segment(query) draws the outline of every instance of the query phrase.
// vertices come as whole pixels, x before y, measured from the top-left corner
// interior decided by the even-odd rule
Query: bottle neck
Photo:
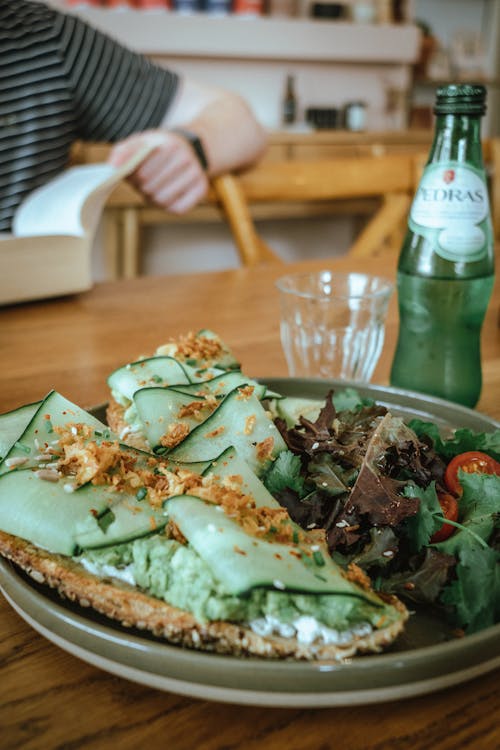
[[[479,168],[483,168],[483,164],[481,140],[481,115],[451,114],[437,115],[436,121],[434,141],[430,151],[428,164],[443,161],[449,161],[468,162]]]

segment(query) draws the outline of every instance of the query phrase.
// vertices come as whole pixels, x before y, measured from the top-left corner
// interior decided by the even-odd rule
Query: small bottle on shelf
[[[296,122],[297,114],[297,101],[295,91],[295,78],[291,75],[287,75],[285,90],[285,95],[283,100],[282,115],[282,121],[284,125],[290,125]]]

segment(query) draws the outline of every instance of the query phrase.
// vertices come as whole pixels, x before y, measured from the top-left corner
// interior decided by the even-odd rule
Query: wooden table
[[[0,646],[2,663],[0,709],[0,748],[129,749],[163,747],[172,750],[272,749],[303,750],[460,750],[490,750],[500,747],[500,689],[498,672],[435,694],[388,704],[317,710],[251,708],[207,702],[152,690],[107,674],[62,651],[33,631],[1,598],[0,603]],[[284,270],[259,268],[181,277],[146,278],[97,286],[92,292],[76,297],[6,308],[0,311],[0,412],[37,399],[53,388],[84,407],[107,400],[106,375],[115,367],[153,349],[168,337],[203,327],[213,328],[232,347],[249,376],[286,375],[285,364],[279,343],[278,302],[273,282]],[[497,325],[500,291],[498,284],[484,327],[484,390],[478,409],[500,420],[500,330]],[[385,347],[373,381],[386,384],[396,336],[397,314],[395,298],[390,307]],[[293,266],[297,269],[325,267],[372,271],[394,276],[394,263],[366,262],[356,264],[345,258],[328,263],[312,262]]]

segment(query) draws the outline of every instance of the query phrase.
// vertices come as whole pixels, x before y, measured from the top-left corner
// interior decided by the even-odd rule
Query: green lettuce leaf
[[[413,484],[408,484],[405,488],[404,493],[406,497],[418,498],[420,501],[417,514],[406,519],[405,524],[408,536],[413,550],[417,552],[421,550],[424,546],[428,545],[433,534],[441,528],[444,519],[440,505],[437,496],[434,483],[431,483],[428,487],[424,489]]]
[[[373,399],[362,397],[356,389],[352,388],[345,388],[334,393],[333,400],[337,412],[346,411],[355,411],[364,406],[372,406],[376,403]]]
[[[294,490],[301,497],[304,492],[304,480],[301,474],[301,460],[299,456],[295,455],[290,451],[282,451],[274,462],[263,478],[263,482],[270,493],[276,496],[282,491],[288,488]]]
[[[468,633],[476,631],[492,625],[500,618],[500,565],[498,552],[490,548],[482,549],[474,549],[466,546],[461,549],[459,556],[459,561],[456,567],[456,579],[444,589],[441,598],[442,603],[449,607],[453,608],[453,622],[466,629]]]
[[[440,436],[439,429],[435,424],[417,419],[414,419],[409,422],[409,427],[421,438],[426,436],[432,440],[434,448],[439,455],[448,460],[461,453],[471,451],[482,451],[500,461],[500,429],[489,433],[477,433],[467,428],[457,429],[452,438],[444,439]]]
[[[349,470],[343,469],[340,463],[336,462],[331,454],[327,453],[319,454],[309,462],[307,468],[308,480],[314,484],[319,490],[329,495],[335,496],[349,492],[349,487],[353,482],[357,475],[357,470]]]
[[[486,547],[495,527],[497,515],[500,510],[500,477],[493,475],[479,474],[460,472],[460,478],[463,488],[463,493],[459,501],[459,520],[463,528],[457,529],[455,533],[445,541],[435,545],[438,549],[449,554],[459,555],[464,549],[476,549]]]

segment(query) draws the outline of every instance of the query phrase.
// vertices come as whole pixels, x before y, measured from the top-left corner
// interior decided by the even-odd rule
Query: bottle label
[[[432,164],[426,167],[411,207],[408,224],[411,230],[426,238],[432,245],[436,253],[443,258],[455,262],[468,262],[480,260],[486,256],[492,237],[487,186],[481,171],[461,162],[450,161]]]

